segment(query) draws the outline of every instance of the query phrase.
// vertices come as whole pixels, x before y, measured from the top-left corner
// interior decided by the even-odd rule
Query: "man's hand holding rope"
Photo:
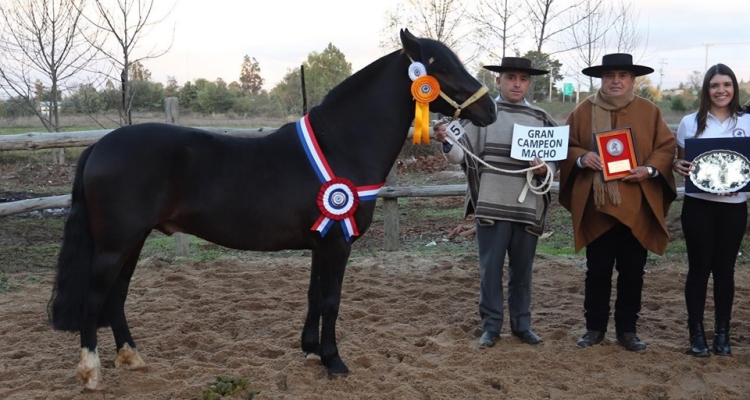
[[[442,143],[446,143],[449,137],[453,144],[458,146],[467,154],[481,164],[488,168],[499,172],[515,174],[516,173],[527,173],[527,187],[533,193],[540,195],[545,194],[551,190],[554,177],[551,170],[543,160],[536,158],[529,162],[530,167],[518,170],[507,170],[498,168],[490,165],[472,153],[455,138],[453,134],[446,129],[447,123],[440,122],[434,128],[434,135],[436,140]],[[540,176],[544,175],[544,177],[539,185],[534,185],[534,175]],[[520,202],[525,197],[526,187],[524,190],[519,198]]]

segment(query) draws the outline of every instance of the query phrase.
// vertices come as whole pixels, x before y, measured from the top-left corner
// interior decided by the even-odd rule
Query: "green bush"
[[[677,112],[683,112],[687,110],[687,108],[683,101],[681,97],[677,97],[673,98],[670,105],[670,109]]]

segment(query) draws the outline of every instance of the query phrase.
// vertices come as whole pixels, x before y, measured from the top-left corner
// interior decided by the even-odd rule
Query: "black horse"
[[[81,359],[76,372],[88,390],[102,390],[100,363],[97,351],[97,328],[111,326],[118,352],[115,366],[136,369],[144,367],[126,321],[124,308],[128,287],[144,242],[153,228],[165,233],[185,232],[226,247],[249,250],[312,249],[312,256],[307,315],[301,339],[302,349],[309,355],[318,355],[330,374],[349,372],[337,351],[335,328],[345,267],[353,241],[370,226],[375,206],[375,197],[404,143],[416,110],[408,71],[413,61],[421,62],[442,87],[442,96],[431,103],[433,111],[466,118],[483,127],[496,119],[496,106],[484,87],[467,72],[455,54],[439,41],[417,38],[404,29],[400,32],[403,49],[384,56],[338,85],[298,123],[287,124],[263,138],[235,138],[184,127],[151,123],[118,128],[85,150],[78,161],[72,192],[72,208],[66,224],[51,303],[51,321],[55,329],[81,332]]]

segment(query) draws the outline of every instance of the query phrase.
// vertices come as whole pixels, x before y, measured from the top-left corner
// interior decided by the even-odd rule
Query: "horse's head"
[[[496,103],[487,93],[487,89],[468,72],[455,54],[441,42],[425,38],[419,39],[403,28],[400,33],[402,43],[405,53],[414,61],[420,62],[425,66],[427,74],[434,77],[440,83],[441,95],[429,105],[432,110],[447,115],[468,119],[477,126],[486,126],[496,121]]]

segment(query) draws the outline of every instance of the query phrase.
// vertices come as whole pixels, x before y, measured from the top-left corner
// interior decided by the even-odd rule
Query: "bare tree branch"
[[[481,42],[477,44],[485,55],[486,53],[490,60],[498,60],[506,56],[506,51],[512,48],[521,36],[521,32],[517,31],[521,24],[521,20],[514,11],[519,8],[519,4],[517,0],[480,0],[477,8],[472,18],[478,26],[478,38]],[[498,53],[496,49],[501,50]]]
[[[135,94],[132,88],[130,76],[130,69],[132,65],[141,61],[160,57],[170,51],[174,38],[174,29],[168,45],[160,49],[155,46],[148,50],[142,51],[139,46],[140,40],[150,32],[153,27],[164,21],[170,12],[166,12],[163,17],[154,19],[153,15],[155,0],[93,0],[93,12],[83,14],[85,19],[99,31],[104,33],[107,37],[104,41],[89,40],[90,44],[112,67],[106,77],[120,82],[121,101],[117,108],[120,115],[119,125],[132,125],[132,107]],[[113,7],[108,5],[114,3]]]
[[[86,68],[95,56],[83,39],[81,23],[81,11],[85,0],[11,0],[0,3],[0,83],[0,87],[6,95],[23,101],[27,111],[35,114],[40,120],[48,131],[60,131],[59,110],[63,92],[73,78]],[[43,110],[39,105],[43,102],[49,102],[48,112]]]
[[[418,37],[426,37],[440,41],[457,53],[458,53],[474,42],[470,39],[475,34],[471,28],[471,18],[467,18],[468,5],[466,1],[456,0],[405,0],[404,3],[398,5],[394,10],[386,12],[386,25],[383,31],[383,38],[379,46],[386,51],[393,51],[401,46],[398,34],[400,28],[407,28]],[[478,49],[473,49],[463,61],[467,63],[473,61],[477,54]]]
[[[567,18],[573,11],[581,9],[587,0],[577,0],[563,4],[562,0],[525,0],[526,9],[528,14],[527,19],[527,28],[533,33],[535,44],[535,50],[541,53],[544,45],[560,34],[567,31],[578,24],[590,17],[590,13],[580,13],[574,18]],[[553,54],[570,50],[575,47],[562,42],[558,42],[563,48],[553,51],[546,51],[545,54]]]
[[[615,20],[620,17],[603,8],[602,0],[585,0],[569,17],[572,24],[570,29],[565,32],[568,43],[573,45],[572,51],[567,53],[577,71],[597,64],[606,46],[606,36],[612,28]],[[593,78],[589,77],[589,89],[594,87]]]
[[[640,59],[646,54],[648,46],[648,30],[645,34],[638,25],[640,17],[640,11],[636,10],[632,0],[620,0],[616,13],[617,17],[614,24],[609,41],[614,43],[612,47],[614,48],[615,52],[633,54],[636,61]],[[634,54],[639,47],[642,51],[638,54]]]

